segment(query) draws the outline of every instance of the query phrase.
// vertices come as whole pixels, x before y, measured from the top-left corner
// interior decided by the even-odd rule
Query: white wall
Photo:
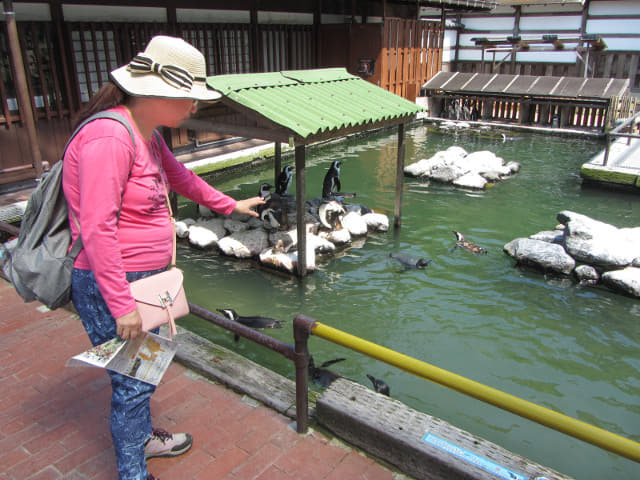
[[[636,52],[640,50],[640,20],[628,16],[640,16],[640,0],[619,0],[611,1],[593,0],[590,4],[585,33],[600,35],[607,45],[607,50]],[[553,4],[522,6],[519,27],[520,35],[523,40],[540,40],[543,34],[555,34],[560,39],[579,38],[582,21],[582,4],[576,1],[559,4]],[[513,34],[515,21],[515,8],[508,6],[500,6],[488,13],[468,13],[460,18],[466,33],[460,35],[458,57],[462,61],[479,61],[482,57],[482,50],[471,39],[475,37],[504,40]],[[534,51],[543,48],[543,44],[532,45],[532,51],[518,53],[516,59],[521,62],[575,63],[577,59],[576,51],[572,51],[578,44],[565,43],[566,51],[555,51],[550,48],[547,52]],[[446,40],[443,61],[447,62],[455,60],[456,31],[450,26],[445,33]],[[492,58],[492,54],[485,52],[485,59]],[[496,59],[503,57],[504,53],[496,53]],[[600,16],[617,17],[619,18],[597,18]]]

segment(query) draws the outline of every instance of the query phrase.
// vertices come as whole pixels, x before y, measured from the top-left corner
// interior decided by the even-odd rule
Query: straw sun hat
[[[220,93],[207,87],[206,82],[206,65],[204,55],[194,47],[180,38],[165,36],[155,36],[149,42],[145,50],[134,57],[130,63],[111,72],[111,79],[123,90],[128,94],[134,96],[185,99],[208,101],[215,100],[221,97]]]

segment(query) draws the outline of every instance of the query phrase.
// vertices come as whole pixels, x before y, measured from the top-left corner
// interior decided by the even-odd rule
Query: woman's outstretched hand
[[[236,206],[233,212],[239,214],[246,214],[254,217],[258,217],[259,215],[256,211],[251,209],[266,202],[261,196],[257,196],[237,201]]]

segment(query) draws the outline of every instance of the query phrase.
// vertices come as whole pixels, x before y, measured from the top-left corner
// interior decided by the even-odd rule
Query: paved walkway
[[[67,359],[89,347],[89,341],[78,318],[66,310],[49,311],[36,302],[25,305],[9,283],[0,278],[0,480],[115,480],[117,476],[108,425],[110,389],[109,377],[103,370],[95,368],[65,368]],[[171,431],[188,431],[194,435],[194,446],[186,455],[171,459],[150,459],[149,471],[162,480],[258,479],[263,480],[312,479],[341,480],[390,480],[398,476],[375,461],[318,432],[297,435],[290,419],[205,379],[175,363],[170,367],[150,402],[155,425]]]

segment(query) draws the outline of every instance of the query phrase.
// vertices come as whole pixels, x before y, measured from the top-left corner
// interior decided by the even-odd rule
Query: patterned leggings
[[[115,450],[119,480],[146,480],[148,475],[144,453],[144,444],[151,434],[151,421],[149,400],[155,390],[155,386],[108,370],[111,377],[112,390],[110,423],[112,438]],[[101,344],[117,336],[116,331],[116,323],[99,291],[93,272],[89,270],[74,269],[72,275],[72,302],[78,313],[93,345]],[[127,273],[127,280],[130,282],[164,270],[160,269],[152,271]]]

